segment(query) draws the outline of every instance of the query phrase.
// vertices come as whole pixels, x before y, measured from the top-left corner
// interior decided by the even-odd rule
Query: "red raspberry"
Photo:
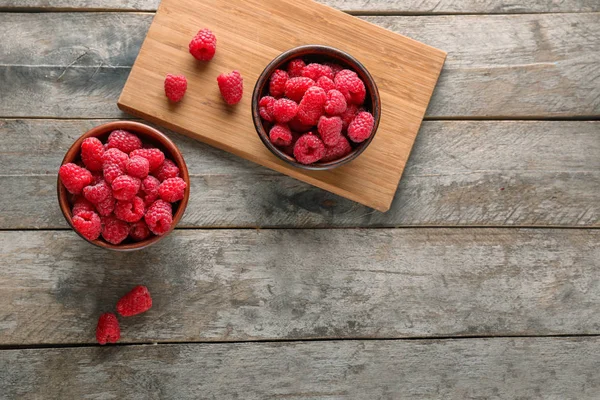
[[[102,172],[92,172],[92,175],[93,179],[92,184],[97,184],[105,179]]]
[[[139,156],[146,158],[149,162],[149,168],[150,172],[155,170],[164,162],[165,158],[164,153],[160,150],[156,148],[144,148],[142,149],[136,150],[130,153],[130,157]]]
[[[273,116],[276,121],[280,123],[284,123],[288,122],[293,119],[296,115],[298,111],[298,104],[292,100],[283,98],[276,101],[273,105]]]
[[[132,156],[128,161],[126,170],[128,175],[142,179],[148,175],[149,171],[149,162],[146,158],[139,156]]]
[[[187,80],[185,76],[181,75],[177,75],[167,74],[164,82],[164,86],[165,94],[168,99],[173,102],[179,102],[184,96],[187,89]]]
[[[121,150],[123,153],[128,154],[133,151],[141,148],[142,144],[141,140],[134,134],[123,130],[115,130],[109,135],[107,143],[109,149],[113,148]],[[118,156],[122,158],[124,157]]]
[[[339,115],[345,112],[347,108],[347,103],[343,94],[337,90],[333,89],[327,93],[327,100],[324,107],[325,112],[330,115]]]
[[[91,211],[79,211],[79,213],[72,218],[72,223],[74,228],[78,232],[84,237],[89,240],[96,240],[100,235],[102,229],[100,217],[95,212]]]
[[[326,63],[324,64],[331,68],[334,75],[334,77],[338,73],[344,69],[341,65],[334,63]]]
[[[334,75],[330,67],[322,64],[315,63],[311,63],[306,66],[302,71],[302,76],[307,77],[313,80],[313,81],[317,81],[319,78],[324,76],[332,80],[334,79]]]
[[[234,105],[240,102],[242,98],[243,94],[243,79],[240,73],[234,70],[234,71],[228,74],[222,74],[217,77],[218,85],[222,96],[226,103],[230,105]]]
[[[297,161],[303,164],[312,164],[322,159],[325,154],[325,147],[323,143],[316,135],[310,134],[305,134],[298,139],[295,144],[293,154]]]
[[[359,112],[354,119],[350,124],[348,128],[348,136],[353,142],[358,143],[362,142],[369,138],[371,135],[374,123],[374,117],[368,112]]]
[[[259,102],[259,113],[262,119],[271,123],[274,119],[273,114],[273,106],[276,100],[273,96],[264,96]]]
[[[112,244],[117,245],[126,239],[129,234],[129,225],[125,222],[120,220],[113,216],[102,217],[102,237],[108,242]]]
[[[152,299],[146,286],[136,286],[119,300],[116,307],[117,311],[121,316],[126,317],[133,316],[144,312],[148,310],[152,307]]]
[[[120,329],[118,321],[116,316],[112,313],[104,313],[99,318],[96,330],[96,337],[97,341],[100,345],[104,345],[107,343],[116,343],[120,338]]]
[[[95,211],[94,205],[83,197],[77,197],[74,203],[72,210],[72,215],[74,216],[83,211]]]
[[[88,170],[93,171],[102,171],[104,147],[101,141],[95,137],[90,137],[85,139],[82,143],[81,148],[81,158],[84,164]]]
[[[333,80],[325,76],[322,76],[317,80],[316,85],[322,88],[327,92],[331,90],[335,89],[335,84]]]
[[[269,136],[270,140],[274,145],[279,146],[287,146],[291,145],[292,141],[292,134],[290,130],[287,125],[277,124],[271,128]]]
[[[161,199],[168,202],[175,202],[180,200],[184,198],[185,190],[187,186],[186,182],[180,177],[176,177],[167,179],[161,183],[158,189],[158,192]]]
[[[216,50],[216,38],[212,31],[208,28],[204,28],[199,31],[191,41],[189,44],[189,51],[197,60],[204,61],[210,61],[214,57]]]
[[[332,117],[330,118],[323,116],[319,119],[318,126],[318,131],[320,136],[322,140],[326,146],[335,146],[338,142],[342,136],[342,127],[343,123],[340,117]]]
[[[308,125],[316,125],[320,117],[323,113],[323,109],[327,99],[327,95],[323,89],[315,86],[308,89],[298,107],[298,118],[301,123]]]
[[[118,177],[124,174],[124,172],[118,165],[114,164],[105,163],[103,169],[104,179],[107,183],[112,184],[113,181]]]
[[[139,196],[135,196],[132,201],[117,201],[114,211],[116,217],[121,220],[127,222],[136,222],[142,219],[144,215],[145,209],[144,201]]]
[[[355,72],[350,70],[341,70],[335,77],[336,89],[341,92],[349,103],[360,105],[363,104],[366,96],[366,89],[364,84]]]
[[[286,83],[289,78],[288,73],[285,71],[277,69],[273,74],[270,79],[270,95],[276,98],[282,97],[285,92]]]
[[[311,130],[313,126],[311,125],[307,125],[303,124],[299,121],[297,115],[295,118],[290,121],[288,125],[293,132],[303,133],[307,132]]]
[[[137,193],[140,187],[141,183],[140,179],[126,175],[121,175],[112,182],[113,196],[116,200],[132,200]]]
[[[145,221],[151,232],[157,235],[162,235],[168,232],[171,228],[172,222],[172,209],[171,204],[162,200],[156,200],[148,209],[145,215]]]
[[[295,59],[291,61],[290,61],[288,65],[287,71],[289,75],[290,78],[298,77],[302,77],[302,72],[305,66],[306,66],[305,62],[301,59]]]
[[[127,170],[126,169],[128,159],[128,155],[119,149],[115,148],[108,148],[105,152],[103,156],[103,166],[107,164],[112,164],[116,165],[123,171]]]
[[[286,82],[285,96],[290,99],[298,103],[301,101],[306,91],[311,87],[315,85],[315,83],[312,79],[304,77],[294,77],[296,78],[291,78]]]
[[[146,239],[150,236],[150,232],[144,220],[143,220],[130,224],[130,234],[129,234],[132,239],[136,241],[141,241]]]
[[[84,187],[88,186],[93,180],[92,174],[88,170],[77,165],[73,163],[68,163],[61,166],[59,170],[59,176],[63,184],[68,191],[73,194],[80,194]]]
[[[111,215],[114,210],[116,201],[112,195],[109,198],[102,202],[95,205],[96,209],[101,216],[107,216]]]
[[[165,160],[154,173],[154,174],[161,182],[169,178],[174,178],[179,176],[179,169],[175,163],[169,159],[165,159]]]
[[[343,135],[336,145],[330,147],[326,147],[325,156],[321,160],[321,162],[328,162],[332,161],[337,160],[344,157],[351,153],[352,149],[347,139]]]
[[[146,206],[150,206],[158,197],[158,189],[160,185],[160,181],[156,177],[152,176],[148,176],[142,181],[141,188],[142,192],[146,195],[143,198]]]
[[[97,184],[88,186],[83,189],[83,194],[85,198],[92,203],[95,204],[101,203],[112,196],[112,192],[111,188],[108,183],[104,180],[100,180]]]
[[[350,104],[349,106],[348,104],[346,111],[343,112],[340,116],[343,122],[343,129],[346,130],[358,112],[358,108],[355,104]]]

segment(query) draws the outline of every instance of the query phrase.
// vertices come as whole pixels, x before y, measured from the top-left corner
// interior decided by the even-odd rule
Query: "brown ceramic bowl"
[[[373,78],[364,66],[357,60],[347,53],[335,48],[321,45],[307,45],[294,48],[283,53],[269,63],[258,79],[253,92],[252,103],[252,112],[254,125],[261,140],[270,151],[279,158],[298,168],[310,170],[329,170],[345,164],[357,158],[371,143],[377,131],[381,115],[381,108],[379,92]],[[335,62],[348,69],[355,71],[365,84],[367,95],[363,107],[373,115],[374,119],[373,132],[368,140],[358,144],[350,143],[353,147],[352,152],[344,157],[330,162],[322,163],[317,162],[309,165],[301,164],[271,143],[268,135],[270,124],[262,119],[259,114],[259,102],[262,97],[268,95],[270,77],[276,69],[285,69],[286,63],[297,58],[302,58],[307,64],[311,62]]]
[[[96,137],[105,143],[109,135],[113,130],[122,129],[135,134],[141,139],[143,143],[148,143],[162,150],[167,158],[171,159],[179,168],[181,177],[188,184],[183,199],[173,206],[174,213],[171,231],[161,236],[152,236],[144,241],[136,242],[127,239],[120,244],[114,245],[105,241],[101,238],[91,241],[85,238],[74,229],[83,239],[99,247],[117,251],[130,251],[143,249],[157,242],[169,234],[178,223],[183,215],[189,199],[190,187],[189,175],[186,164],[179,150],[171,140],[159,131],[149,126],[140,123],[129,121],[116,121],[97,126],[84,134],[73,144],[67,152],[61,164],[80,161],[80,150],[81,144],[87,137]],[[57,188],[59,205],[66,220],[72,228],[71,195],[62,184],[58,177]]]

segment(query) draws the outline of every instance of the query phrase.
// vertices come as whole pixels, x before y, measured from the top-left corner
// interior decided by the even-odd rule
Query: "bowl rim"
[[[254,87],[251,104],[252,110],[253,123],[259,137],[265,146],[276,156],[288,164],[301,169],[319,171],[330,170],[351,162],[364,152],[374,139],[380,122],[381,114],[381,101],[378,89],[374,79],[364,65],[351,55],[344,51],[330,46],[313,44],[294,47],[282,53],[270,62],[259,76]],[[373,107],[370,111],[374,118],[373,130],[371,136],[356,149],[346,156],[342,158],[325,163],[319,163],[306,165],[300,163],[271,143],[265,130],[258,110],[258,106],[261,96],[260,89],[264,87],[267,81],[275,69],[294,58],[315,54],[316,55],[331,56],[331,52],[336,55],[349,65],[363,78],[367,92],[371,96]]]
[[[99,238],[95,240],[89,240],[79,233],[73,226],[70,204],[68,198],[69,193],[61,182],[60,176],[57,176],[57,192],[59,205],[62,213],[69,226],[82,238],[89,243],[101,248],[123,252],[139,250],[143,249],[156,243],[171,233],[182,217],[188,204],[190,191],[190,182],[188,169],[182,154],[178,147],[164,134],[158,130],[148,125],[134,121],[119,120],[106,123],[97,126],[89,130],[79,137],[68,149],[60,165],[61,166],[67,163],[74,161],[80,153],[81,144],[86,138],[102,136],[114,130],[123,129],[139,135],[142,140],[144,136],[148,136],[162,147],[169,152],[172,159],[178,167],[182,178],[187,184],[183,198],[179,203],[177,211],[173,216],[173,222],[169,231],[162,235],[155,235],[143,241],[116,245],[107,242]]]

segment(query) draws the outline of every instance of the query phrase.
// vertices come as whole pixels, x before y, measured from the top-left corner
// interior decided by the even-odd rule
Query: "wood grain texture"
[[[424,399],[530,399],[595,400],[600,389],[600,338],[532,338],[417,341],[367,341],[302,343],[208,344],[76,348],[3,351],[0,360],[0,391],[10,398],[29,399],[50,398],[205,399],[355,399],[359,400]]]
[[[450,117],[454,118],[489,117],[515,118],[561,116],[600,116],[600,89],[596,82],[600,77],[600,24],[598,14],[591,14],[403,17],[365,17],[368,21],[448,51],[449,55],[426,116],[430,118]],[[78,13],[24,14],[0,14],[0,25],[8,28],[0,31],[0,52],[3,56],[0,75],[3,86],[0,92],[0,116],[119,118],[125,115],[116,108],[116,102],[151,21],[153,15],[132,13]],[[39,42],[40,26],[56,33]],[[84,31],[86,35],[75,34]]]
[[[140,316],[122,321],[123,342],[220,341],[325,338],[395,338],[399,337],[600,334],[600,281],[597,276],[600,269],[600,230],[421,229],[332,230],[178,230],[148,250],[120,255],[94,248],[69,231],[23,232],[0,232],[0,345],[94,343],[94,327],[100,313],[112,310],[116,301],[138,283],[148,285],[153,298],[153,309]]]
[[[269,170],[181,135],[168,133],[182,151],[192,177],[191,199],[181,227],[296,227],[495,226],[563,226],[600,227],[600,122],[425,121],[421,130],[391,210],[383,214]],[[6,189],[0,192],[0,229],[63,228],[67,226],[58,208],[55,190],[55,173],[67,149],[83,132],[106,121],[24,120],[2,120],[0,124],[0,167],[4,173],[0,178],[0,185]],[[13,194],[19,190],[28,195],[16,203]]]

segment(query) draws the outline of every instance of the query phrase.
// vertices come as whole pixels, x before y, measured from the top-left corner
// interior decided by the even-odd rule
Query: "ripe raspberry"
[[[270,95],[276,98],[282,97],[285,92],[286,83],[289,78],[288,73],[285,71],[277,69],[273,74],[270,79]]]
[[[347,139],[343,135],[335,146],[327,147],[326,148],[325,156],[321,160],[321,162],[328,162],[332,161],[337,160],[344,157],[351,153],[352,149]]]
[[[332,80],[334,79],[334,75],[330,67],[322,64],[315,63],[311,63],[306,66],[302,71],[302,76],[307,77],[313,80],[313,81],[317,81],[319,78],[324,76]]]
[[[287,146],[291,145],[292,141],[292,134],[290,130],[287,125],[277,124],[271,128],[269,135],[270,140],[274,145],[279,146]]]
[[[303,133],[307,132],[311,130],[313,126],[311,125],[307,125],[303,124],[299,121],[297,115],[295,118],[290,121],[288,125],[290,129],[294,132]]]
[[[347,103],[343,94],[337,90],[333,89],[327,93],[327,100],[324,107],[325,112],[330,115],[339,115],[345,112],[347,108]]]
[[[150,232],[144,220],[140,220],[140,221],[130,224],[130,232],[129,236],[135,241],[141,241],[146,239],[150,236]]]
[[[81,212],[86,211],[95,211],[94,205],[83,197],[77,197],[74,203],[72,210],[72,215],[74,216]]]
[[[104,313],[99,318],[96,330],[96,337],[97,341],[100,345],[104,345],[107,343],[116,343],[120,338],[120,329],[118,321],[116,316],[112,313]]]
[[[318,131],[321,138],[323,142],[326,146],[335,146],[338,142],[342,136],[342,127],[343,123],[340,117],[332,117],[330,118],[323,116],[319,119],[318,126]]]
[[[77,165],[73,163],[68,163],[61,166],[59,170],[59,176],[63,184],[67,190],[72,194],[80,194],[84,187],[88,186],[93,180],[92,174],[88,170]]]
[[[326,63],[324,64],[331,68],[334,75],[334,77],[338,73],[344,69],[341,65],[334,63]]]
[[[116,307],[117,311],[121,316],[126,317],[133,316],[144,312],[148,310],[152,307],[152,299],[146,286],[136,286],[119,300]]]
[[[141,183],[140,179],[126,175],[121,175],[114,180],[112,184],[113,193],[113,197],[117,200],[132,200],[137,193],[140,187]]]
[[[342,118],[343,124],[343,129],[346,130],[358,112],[358,108],[355,104],[350,104],[349,106],[348,104],[346,111],[345,111],[339,116]]]
[[[301,123],[308,125],[316,125],[320,117],[323,113],[323,109],[327,99],[327,95],[323,89],[319,87],[312,87],[307,90],[298,107],[298,118]]]
[[[143,199],[137,196],[135,196],[132,201],[117,201],[114,211],[116,217],[121,220],[127,222],[136,222],[142,219],[145,211],[145,207]]]
[[[105,217],[111,215],[114,210],[116,201],[112,195],[109,198],[102,202],[95,205],[96,209],[100,215]]]
[[[322,88],[327,92],[331,90],[335,89],[335,84],[333,80],[325,76],[324,76],[322,77],[321,77],[317,80],[316,85]]]
[[[262,119],[271,123],[274,119],[273,114],[273,106],[276,100],[273,96],[264,96],[259,102],[259,113]]]
[[[165,94],[168,99],[173,102],[179,102],[184,96],[187,89],[187,80],[185,76],[181,75],[177,75],[167,74],[164,82],[164,86]]]
[[[175,202],[180,200],[184,198],[184,195],[187,184],[182,178],[177,177],[167,179],[161,183],[158,189],[158,192],[161,199],[168,202]]]
[[[303,164],[312,164],[322,159],[325,154],[325,147],[323,143],[316,135],[310,134],[305,134],[298,139],[294,146],[293,154],[297,161]]]
[[[168,232],[171,228],[172,222],[172,209],[171,204],[162,200],[156,200],[148,209],[144,218],[147,225],[151,232],[157,235],[162,235]]]
[[[169,159],[165,159],[163,163],[154,172],[154,176],[156,176],[161,182],[169,178],[174,178],[179,176],[179,169],[175,163]]]
[[[353,142],[358,143],[362,142],[369,138],[371,135],[374,123],[374,117],[368,112],[359,112],[352,122],[350,124],[348,128],[348,136]]]
[[[85,139],[82,143],[81,148],[81,158],[84,164],[88,170],[93,171],[102,171],[104,147],[101,141],[95,137],[90,137]]]
[[[97,184],[104,180],[104,177],[102,172],[101,171],[99,172],[92,172],[92,178],[93,176],[92,184]]]
[[[102,217],[102,237],[108,242],[115,245],[119,244],[126,239],[129,234],[129,225],[125,222],[120,220],[113,216]]]
[[[216,38],[212,31],[208,28],[204,28],[199,31],[191,41],[189,44],[189,51],[195,59],[202,61],[209,61],[213,58],[216,51]]]
[[[95,212],[91,211],[81,211],[72,218],[72,223],[74,228],[78,232],[88,240],[96,240],[100,235],[102,229],[100,217]]]
[[[160,185],[160,181],[156,177],[152,176],[148,176],[142,180],[141,190],[144,194],[143,198],[146,206],[150,206],[154,201],[158,199],[159,195],[158,194],[158,189]]]
[[[141,140],[134,134],[123,130],[115,130],[109,135],[107,143],[109,149],[113,148],[121,150],[123,153],[128,154],[133,151],[141,148],[142,144]]]
[[[148,175],[149,171],[149,162],[146,158],[139,156],[132,156],[128,161],[126,170],[128,175],[142,179]]]
[[[286,82],[285,96],[290,99],[298,103],[301,101],[306,91],[311,87],[315,85],[315,83],[312,79],[304,77],[294,77],[296,78],[291,78]]]
[[[288,73],[290,78],[298,77],[302,77],[302,72],[305,66],[306,66],[305,62],[301,59],[296,59],[289,62],[287,70]]]
[[[85,198],[93,204],[97,204],[102,202],[112,196],[112,192],[111,188],[108,183],[104,180],[100,180],[97,184],[93,185],[86,186],[83,190],[83,194]]]
[[[222,96],[226,103],[230,105],[234,105],[240,102],[242,98],[243,94],[243,79],[240,73],[234,70],[234,71],[228,74],[222,74],[217,77],[218,85]]]
[[[149,169],[151,173],[158,168],[164,161],[165,157],[164,153],[160,150],[156,148],[145,148],[137,150],[130,153],[130,157],[136,156],[140,156],[146,158],[149,162]]]
[[[128,155],[119,149],[115,148],[108,148],[105,152],[103,156],[103,166],[107,164],[115,164],[123,171],[127,170],[126,169],[128,159]]]
[[[115,164],[105,163],[103,169],[104,179],[107,183],[112,184],[113,181],[118,177],[122,175],[124,175],[124,171],[117,165]]]
[[[293,119],[296,115],[298,111],[298,104],[292,100],[283,98],[276,101],[273,106],[273,116],[275,120],[279,123],[284,123],[288,122]]]
[[[340,91],[344,96],[348,103],[362,105],[364,102],[366,95],[366,89],[363,82],[354,71],[348,70],[341,70],[335,77],[336,89]]]

